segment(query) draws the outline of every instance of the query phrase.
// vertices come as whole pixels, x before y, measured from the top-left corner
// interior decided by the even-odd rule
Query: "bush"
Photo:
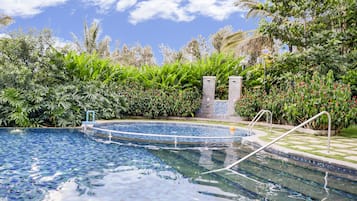
[[[190,116],[194,116],[195,112],[199,109],[201,100],[201,96],[200,91],[195,88],[191,89],[179,90],[171,88],[166,90],[158,89],[145,89],[139,86],[133,87],[133,86],[129,88],[125,87],[121,88],[121,94],[123,95],[128,106],[128,110],[126,111],[125,115],[130,116],[141,116],[149,118],[153,118],[173,116],[186,117]]]
[[[0,120],[0,126],[6,126],[36,127],[43,126],[79,126],[84,118],[86,110],[96,110],[98,119],[106,119],[119,118],[126,110],[126,106],[123,97],[120,96],[118,90],[114,86],[106,85],[96,82],[80,82],[76,83],[69,83],[64,85],[52,86],[48,87],[35,84],[30,84],[30,90],[26,90],[19,88],[6,88],[0,91],[0,109],[1,113]]]
[[[280,89],[272,87],[268,96],[261,91],[246,91],[245,95],[236,104],[236,111],[238,115],[251,118],[261,109],[268,109],[272,111],[274,120],[281,123],[288,123],[293,125],[297,125],[303,122],[322,111],[326,111],[330,113],[332,120],[332,127],[338,131],[343,128],[347,127],[352,124],[356,124],[357,105],[356,98],[351,98],[351,90],[349,85],[334,82],[333,74],[331,70],[326,76],[322,76],[315,72],[312,76],[306,75],[305,77],[296,79],[293,85]],[[321,130],[322,129],[327,129],[327,125],[328,121],[326,116],[323,116],[306,125],[309,128]]]
[[[263,98],[262,94],[264,94],[263,90],[258,88],[259,89],[253,89],[250,91],[246,90],[243,96],[235,104],[235,110],[237,114],[241,117],[247,118],[248,120],[252,120],[256,114],[256,113],[260,111],[262,107],[262,103],[261,101]]]

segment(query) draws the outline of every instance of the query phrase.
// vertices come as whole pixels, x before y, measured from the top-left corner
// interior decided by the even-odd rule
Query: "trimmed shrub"
[[[155,118],[173,116],[183,117],[194,116],[195,112],[199,109],[201,100],[201,96],[200,91],[195,88],[182,90],[173,89],[173,88],[165,90],[159,89],[146,89],[137,86],[135,87],[132,86],[131,88],[124,87],[121,89],[121,93],[124,97],[127,105],[128,105],[128,109],[123,115],[130,116],[141,116],[149,118]]]
[[[258,88],[257,89],[253,89],[250,91],[246,90],[243,96],[235,104],[235,110],[238,115],[244,118],[247,118],[247,120],[252,120],[256,114],[256,113],[260,111],[262,107],[262,102],[261,102],[264,93],[262,89]]]

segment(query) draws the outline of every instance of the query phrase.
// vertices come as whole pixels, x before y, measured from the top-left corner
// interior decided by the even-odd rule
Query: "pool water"
[[[199,173],[230,164],[251,151],[248,147],[244,147],[237,142],[234,146],[217,149],[202,148],[177,150],[173,149],[150,149],[138,146],[130,146],[99,142],[77,130],[69,129],[30,129],[14,132],[8,129],[0,129],[0,200],[74,200],[96,200],[100,201],[123,200],[176,200],[180,201],[193,200],[223,201],[232,200],[357,200],[357,179],[356,175],[328,172],[302,167],[288,161],[274,159],[267,155],[262,154],[242,163],[236,169],[241,175],[225,172],[203,175]]]
[[[196,124],[165,122],[139,122],[141,121],[129,122],[107,123],[100,123],[86,129],[88,133],[99,136],[107,139],[110,133],[111,139],[117,141],[138,143],[138,142],[150,144],[165,144],[165,146],[172,144],[178,145],[181,147],[185,147],[192,146],[190,147],[201,146],[226,146],[234,142],[240,141],[244,136],[248,136],[248,131],[243,129],[231,129],[226,126],[220,126]]]
[[[170,122],[171,123],[164,122],[166,123],[160,122],[124,122],[120,123],[104,123],[95,125],[96,127],[109,129],[112,130],[129,132],[136,133],[156,134],[167,135],[171,135],[194,136],[206,137],[219,136],[230,136],[234,135],[239,136],[247,136],[247,132],[245,130],[237,129],[232,133],[228,127],[224,126],[205,125],[199,124],[176,123]]]

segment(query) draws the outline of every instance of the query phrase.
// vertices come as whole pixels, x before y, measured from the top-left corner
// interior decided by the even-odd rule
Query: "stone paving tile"
[[[289,143],[283,142],[277,142],[278,145],[282,145],[283,146],[289,145]]]
[[[314,152],[325,154],[328,155],[333,155],[346,156],[345,154],[339,152],[331,151],[328,153],[327,150],[318,150]]]
[[[306,142],[309,144],[320,144],[321,142],[325,142],[328,140],[310,140]]]
[[[345,144],[352,147],[357,147],[357,143],[343,143]]]
[[[349,149],[354,147],[349,145],[343,144],[339,144],[332,142],[331,141],[331,145],[330,143],[331,147],[332,147],[342,148]]]
[[[317,138],[307,137],[303,137],[298,139],[303,140],[307,142],[312,141],[321,141],[316,139]]]
[[[343,158],[347,159],[352,160],[353,160],[357,162],[357,156],[348,156]]]
[[[316,149],[311,147],[305,146],[292,146],[292,148],[294,148],[302,150],[313,150]]]
[[[305,142],[299,141],[295,141],[290,140],[286,142],[289,142],[290,144],[294,144],[303,145],[307,143]]]
[[[315,149],[326,150],[327,149],[327,145],[323,146],[325,145],[310,145],[310,147]]]
[[[334,149],[334,151],[345,153],[349,155],[357,155],[357,151],[350,150],[346,149]]]
[[[333,138],[331,139],[343,142],[348,142],[346,143],[353,142],[357,142],[357,139],[345,138]]]

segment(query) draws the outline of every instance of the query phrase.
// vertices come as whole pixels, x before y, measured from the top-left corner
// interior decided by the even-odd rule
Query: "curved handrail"
[[[113,136],[111,135],[114,133],[128,135],[140,136],[155,137],[162,137],[173,138],[175,147],[177,146],[177,140],[181,138],[196,139],[232,139],[240,137],[235,135],[225,136],[199,136],[179,135],[168,135],[162,134],[142,133],[133,132],[121,131],[117,131],[108,129],[92,127],[89,127],[90,129],[100,131],[107,132],[109,133],[108,137],[110,142]],[[87,126],[85,125],[84,129],[85,131],[87,130]]]
[[[272,112],[269,110],[261,109],[263,110],[260,110],[248,125],[249,130],[249,134],[251,134],[253,128],[257,121],[261,120],[260,119],[265,113],[268,114],[268,118],[270,113],[270,133],[272,130]]]
[[[240,137],[238,136],[233,135],[229,136],[198,136],[180,135],[169,135],[161,134],[143,133],[132,132],[122,131],[118,131],[107,129],[92,127],[91,128],[92,130],[105,131],[103,132],[114,133],[130,135],[142,136],[157,137],[164,137],[179,138],[183,138],[202,139],[227,139]]]
[[[276,138],[264,146],[261,147],[255,151],[249,154],[237,161],[232,164],[227,166],[219,169],[208,171],[201,174],[205,174],[227,170],[247,159],[252,156],[268,147],[289,134],[301,127],[314,120],[324,114],[326,114],[328,117],[328,142],[327,146],[328,154],[330,151],[330,145],[331,125],[331,117],[329,113],[325,111],[323,111],[307,120],[299,125],[295,127],[287,132]]]

